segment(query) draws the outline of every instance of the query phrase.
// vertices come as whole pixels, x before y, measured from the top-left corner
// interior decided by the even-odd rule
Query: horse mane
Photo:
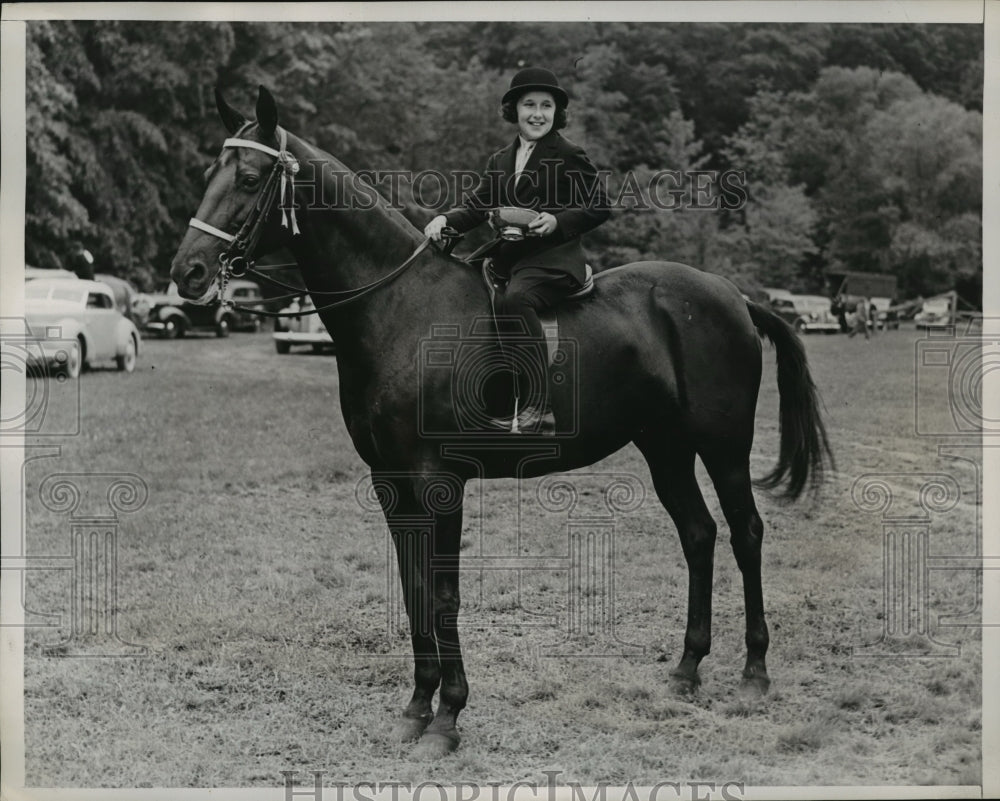
[[[325,150],[301,137],[288,132],[289,142],[294,141],[313,155],[329,163],[334,170],[359,181],[364,181],[364,185],[374,192],[376,206],[386,217],[414,239],[423,240],[423,233],[400,210],[391,205],[376,185],[366,180],[342,161]]]

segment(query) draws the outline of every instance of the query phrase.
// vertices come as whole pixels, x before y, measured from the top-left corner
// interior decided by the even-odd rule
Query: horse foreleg
[[[383,507],[396,552],[405,608],[409,623],[414,662],[414,690],[410,701],[393,730],[392,737],[398,741],[411,741],[419,738],[433,718],[432,700],[441,680],[441,670],[433,627],[430,569],[431,531],[429,526],[418,525],[414,515],[418,508],[409,481],[373,476],[375,488]]]
[[[433,623],[440,661],[441,681],[438,708],[433,720],[423,734],[414,754],[415,758],[434,759],[451,752],[457,747],[460,738],[456,726],[457,716],[467,703],[468,689],[458,632],[458,619],[460,604],[459,569],[459,556],[462,527],[462,510],[460,505],[457,510],[435,514],[431,576],[433,607]]]
[[[694,473],[694,452],[664,438],[654,443],[637,443],[648,461],[655,489],[660,500],[676,524],[688,568],[689,582],[687,623],[682,658],[671,674],[679,690],[689,692],[699,684],[698,666],[711,648],[711,620],[714,555],[717,527],[706,506]]]

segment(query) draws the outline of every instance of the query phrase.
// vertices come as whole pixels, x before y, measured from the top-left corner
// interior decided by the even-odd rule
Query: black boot
[[[556,426],[554,415],[549,404],[528,406],[517,415],[517,428],[521,433],[530,434],[538,434],[544,436],[555,436]]]

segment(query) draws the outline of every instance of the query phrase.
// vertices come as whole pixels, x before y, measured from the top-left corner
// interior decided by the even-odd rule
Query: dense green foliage
[[[566,135],[584,145],[598,166],[610,171],[609,188],[622,202],[612,219],[587,239],[595,264],[605,267],[638,258],[671,258],[752,283],[820,291],[828,269],[871,270],[898,274],[903,294],[932,293],[981,276],[982,28],[969,25],[850,25],[503,23],[152,23],[106,22],[29,22],[27,69],[28,171],[26,261],[43,266],[61,265],[71,239],[80,239],[94,252],[101,270],[127,275],[148,265],[163,277],[201,192],[203,171],[216,155],[223,136],[211,96],[219,85],[233,104],[249,111],[259,83],[270,87],[282,105],[282,124],[361,170],[477,170],[513,133],[497,116],[498,99],[518,66],[538,63],[557,71],[573,98]],[[664,170],[735,170],[745,174],[746,204],[736,209],[647,209],[652,178]],[[421,225],[433,212],[414,203],[405,181],[401,200],[413,221]],[[691,206],[693,188],[688,181],[684,200]],[[708,193],[719,198],[717,180]]]

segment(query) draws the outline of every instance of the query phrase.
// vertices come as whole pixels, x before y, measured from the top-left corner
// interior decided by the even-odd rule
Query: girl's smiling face
[[[547,134],[552,128],[556,106],[553,95],[544,91],[532,91],[524,94],[519,98],[516,104],[519,131],[524,140],[533,141],[539,139]]]

